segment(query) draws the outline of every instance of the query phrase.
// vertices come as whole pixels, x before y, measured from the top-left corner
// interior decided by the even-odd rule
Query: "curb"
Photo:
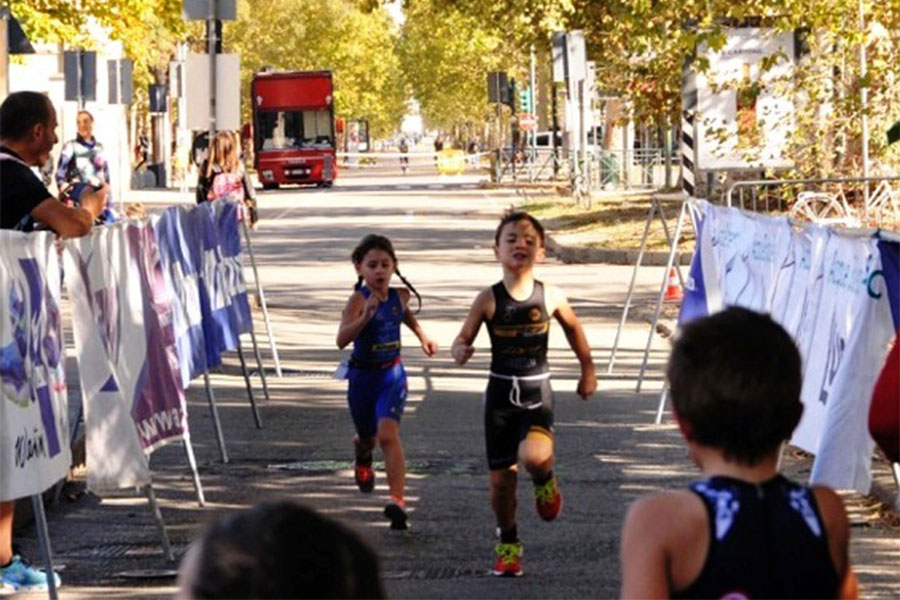
[[[635,265],[639,253],[639,249],[619,250],[615,249],[568,246],[563,245],[556,241],[549,233],[546,237],[546,246],[549,254],[568,264],[575,264],[596,263],[622,265]],[[642,258],[642,265],[651,266],[665,266],[668,261],[668,251],[645,251]],[[688,253],[682,252],[676,255],[677,264],[684,266],[690,266],[692,256]]]

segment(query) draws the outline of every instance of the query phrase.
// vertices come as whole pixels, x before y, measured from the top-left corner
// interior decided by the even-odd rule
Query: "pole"
[[[48,587],[48,597],[52,600],[57,600],[58,596],[52,561],[52,554],[45,511],[41,494],[36,494],[31,496],[33,510],[41,551],[45,566],[45,573],[47,577]]]
[[[558,108],[557,88],[554,81],[551,85],[551,99],[552,127],[551,144],[553,155],[553,170],[554,180],[558,177],[560,167],[559,160],[559,151],[557,141],[559,131]]]
[[[536,119],[537,113],[536,75],[536,59],[534,45],[531,43],[530,50],[530,104],[528,112],[532,113]],[[536,127],[529,132],[530,145],[533,154],[535,146]]]
[[[860,71],[860,78],[861,82],[860,91],[861,106],[862,168],[864,178],[869,178],[869,135],[867,113],[868,90],[865,80],[867,74],[866,55],[866,44],[864,8],[864,0],[859,0],[858,6],[859,14],[859,26],[861,37],[859,49]],[[863,187],[864,201],[864,218],[868,221],[869,213],[869,186],[867,182]]]
[[[217,42],[217,1],[209,1],[209,17],[207,21],[207,50],[209,55],[210,65],[209,71],[210,83],[209,102],[210,100],[208,147],[211,154],[213,141],[216,131],[216,64]]]

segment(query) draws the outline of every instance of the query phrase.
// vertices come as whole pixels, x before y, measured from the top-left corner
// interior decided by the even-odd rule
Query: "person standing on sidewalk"
[[[57,185],[61,195],[79,184],[87,185],[94,189],[99,189],[110,182],[109,166],[101,143],[93,136],[94,120],[93,115],[84,109],[77,113],[77,134],[75,139],[67,141],[62,148],[56,174]],[[111,195],[107,194],[107,203],[98,220],[104,224],[114,223],[118,218],[113,208]],[[80,200],[72,196],[73,202],[77,205]]]
[[[400,323],[407,325],[419,339],[422,349],[427,356],[433,356],[438,351],[438,345],[425,334],[409,307],[410,293],[415,293],[421,309],[421,296],[399,271],[393,246],[385,236],[370,234],[353,250],[352,259],[358,278],[355,289],[344,308],[336,341],[341,350],[353,341],[353,351],[345,372],[339,374],[348,380],[348,402],[357,434],[353,440],[355,451],[355,480],[361,492],[368,493],[374,489],[375,475],[372,465],[372,452],[377,441],[384,453],[390,499],[383,513],[391,520],[391,529],[408,529],[405,496],[405,459],[399,436],[399,425],[407,397],[407,379],[400,352]],[[395,272],[407,288],[393,288],[388,284]]]
[[[10,94],[0,107],[0,228],[28,232],[47,227],[63,237],[77,237],[87,233],[105,205],[108,187],[104,185],[97,191],[82,190],[78,207],[68,207],[53,197],[31,168],[45,164],[58,139],[55,132],[57,123],[55,111],[48,97],[37,92],[23,91]],[[12,539],[15,499],[4,498],[0,489],[0,585],[23,591],[38,591],[47,589],[48,581],[45,573],[30,566],[26,560],[13,553]],[[60,584],[58,576],[54,574],[56,585]],[[10,443],[3,439],[2,444],[8,447]]]
[[[550,318],[555,317],[564,330],[570,346],[579,360],[581,373],[576,392],[585,400],[595,391],[597,384],[591,352],[583,329],[562,290],[534,279],[533,265],[544,257],[544,228],[537,219],[525,212],[512,212],[504,216],[496,230],[494,251],[503,269],[503,279],[478,294],[452,347],[452,354],[457,364],[464,365],[474,353],[473,343],[482,323],[486,324],[491,340],[490,376],[485,394],[485,432],[490,480],[490,500],[500,534],[492,573],[496,576],[517,577],[523,574],[521,562],[523,548],[518,536],[516,519],[518,464],[521,460],[533,480],[537,513],[546,521],[555,520],[562,510],[562,496],[554,474],[553,401],[547,355]]]

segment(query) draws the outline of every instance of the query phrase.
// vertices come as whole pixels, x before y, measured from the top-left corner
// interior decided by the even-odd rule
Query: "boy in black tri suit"
[[[634,502],[626,516],[621,546],[622,598],[856,598],[857,582],[848,558],[849,524],[840,498],[828,487],[797,485],[776,472],[781,443],[788,438],[801,417],[801,358],[790,336],[768,316],[735,307],[687,324],[675,343],[667,370],[676,418],[689,451],[705,478],[685,490],[649,495]]]
[[[536,280],[533,275],[533,264],[544,257],[544,230],[538,220],[524,212],[511,212],[502,219],[495,233],[495,254],[503,267],[503,280],[479,293],[452,347],[452,354],[458,364],[464,365],[474,353],[473,343],[482,323],[486,323],[491,341],[491,372],[485,396],[485,433],[491,488],[490,497],[501,538],[495,549],[496,559],[492,573],[497,576],[521,576],[522,545],[517,535],[516,518],[517,463],[521,460],[533,481],[537,511],[544,520],[552,521],[559,515],[563,500],[553,471],[553,399],[546,356],[550,317],[555,317],[562,326],[569,342],[581,365],[581,375],[576,391],[586,400],[596,389],[595,371],[585,334],[565,296],[559,289]]]

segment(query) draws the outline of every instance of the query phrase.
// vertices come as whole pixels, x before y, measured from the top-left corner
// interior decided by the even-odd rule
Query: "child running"
[[[596,389],[595,370],[584,331],[562,291],[533,277],[533,265],[544,257],[545,230],[537,219],[525,212],[512,212],[503,217],[495,233],[495,254],[502,266],[504,279],[478,294],[452,347],[452,354],[458,365],[464,365],[474,353],[473,343],[482,323],[486,324],[491,340],[490,376],[485,394],[485,436],[490,479],[490,501],[498,526],[500,539],[495,548],[495,562],[492,572],[495,576],[516,577],[523,574],[521,562],[523,547],[518,537],[516,518],[517,465],[521,460],[533,481],[537,512],[542,519],[552,522],[561,512],[562,498],[553,470],[553,397],[547,360],[548,336],[551,315],[561,324],[571,347],[580,362],[581,373],[576,392],[586,400]]]
[[[621,546],[622,598],[856,598],[856,579],[848,559],[849,524],[841,499],[828,487],[797,485],[776,472],[781,443],[789,437],[801,417],[801,357],[789,335],[768,316],[733,307],[686,325],[674,345],[667,371],[676,418],[690,454],[706,478],[684,490],[650,495],[635,501],[626,516]]]
[[[346,377],[349,381],[348,402],[357,434],[353,440],[355,451],[355,480],[361,492],[371,492],[375,484],[375,473],[372,466],[372,452],[377,440],[384,454],[390,499],[383,513],[390,519],[392,529],[403,530],[409,527],[404,497],[405,477],[404,453],[399,437],[399,424],[407,397],[407,376],[401,361],[400,323],[406,324],[417,336],[426,355],[433,356],[437,351],[438,345],[426,336],[414,315],[408,308],[411,289],[421,309],[421,297],[415,289],[400,273],[392,244],[386,237],[372,234],[365,237],[352,253],[352,260],[358,276],[354,292],[350,297],[343,312],[337,338],[337,346],[342,349],[352,341],[353,347]],[[388,285],[395,272],[407,288],[393,288]]]

